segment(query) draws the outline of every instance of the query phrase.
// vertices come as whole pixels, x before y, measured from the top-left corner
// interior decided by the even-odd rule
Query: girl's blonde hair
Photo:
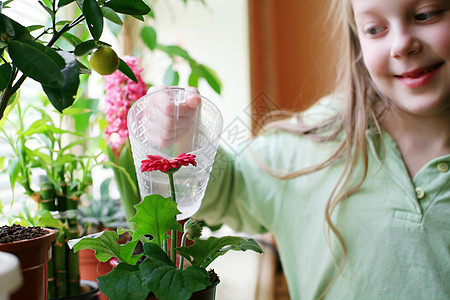
[[[293,123],[287,119],[273,122],[264,127],[262,133],[271,130],[282,130],[305,135],[319,142],[324,142],[336,140],[337,136],[344,133],[344,137],[335,151],[328,159],[316,165],[289,173],[281,173],[259,162],[266,172],[275,177],[283,180],[287,180],[325,168],[340,159],[345,158],[345,166],[327,202],[324,217],[327,241],[331,249],[330,233],[334,234],[342,248],[344,257],[340,263],[332,253],[338,272],[318,299],[323,298],[342,271],[347,260],[347,252],[343,237],[330,218],[333,212],[340,202],[359,189],[366,177],[368,165],[368,155],[366,135],[366,130],[373,125],[381,135],[379,120],[388,108],[387,102],[377,91],[364,64],[356,26],[354,22],[351,0],[331,0],[330,15],[336,25],[332,40],[342,40],[338,55],[340,60],[337,64],[335,94],[344,100],[344,106],[342,110],[330,118],[318,124],[306,127],[301,120],[301,114],[295,114],[299,122]],[[349,185],[352,179],[352,171],[361,161],[363,168],[362,176],[356,180],[356,184]]]

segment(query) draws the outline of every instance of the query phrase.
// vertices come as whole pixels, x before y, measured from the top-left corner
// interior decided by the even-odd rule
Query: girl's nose
[[[393,32],[394,37],[393,42],[391,49],[391,56],[396,59],[403,58],[413,55],[420,52],[422,48],[420,41],[416,38],[414,36],[407,28],[399,28]]]

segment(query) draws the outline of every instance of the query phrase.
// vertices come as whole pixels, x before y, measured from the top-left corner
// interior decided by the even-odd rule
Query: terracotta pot
[[[217,282],[208,287],[203,290],[193,293],[189,300],[215,300],[216,288],[219,282]],[[147,300],[155,300],[159,299],[157,298],[151,294],[150,296],[145,299]]]
[[[88,280],[97,281],[97,277],[105,275],[110,272],[113,268],[110,262],[99,262],[95,256],[94,250],[88,249],[84,249],[79,251],[79,261],[80,279],[84,280]],[[100,300],[107,300],[108,298],[104,294],[100,292]]]
[[[51,300],[99,300],[100,298],[100,292],[98,287],[98,283],[96,281],[86,280],[80,280],[80,284],[82,292],[79,293],[81,294],[76,295],[58,298],[50,299]]]
[[[51,244],[56,238],[56,231],[49,229],[44,229],[48,231],[48,234],[37,238],[9,243],[0,243],[0,251],[8,252],[17,256],[20,262],[22,274],[24,280],[21,288],[10,296],[10,300],[21,300],[26,299],[43,300],[47,300],[47,281],[48,277],[47,270],[47,264],[50,259],[51,253]]]

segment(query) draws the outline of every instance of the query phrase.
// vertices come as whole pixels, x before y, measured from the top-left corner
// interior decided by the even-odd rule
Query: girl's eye
[[[426,21],[431,18],[439,14],[439,12],[426,12],[424,13],[419,13],[414,16],[414,17],[416,21]]]
[[[370,36],[372,36],[378,34],[382,32],[384,28],[380,26],[376,26],[378,27],[370,27],[365,30],[364,33]]]

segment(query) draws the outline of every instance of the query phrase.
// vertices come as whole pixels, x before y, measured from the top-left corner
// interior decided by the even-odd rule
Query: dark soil
[[[49,233],[40,227],[25,227],[17,224],[13,224],[12,226],[5,225],[0,227],[0,243],[7,243],[24,240],[30,239],[43,236]]]

